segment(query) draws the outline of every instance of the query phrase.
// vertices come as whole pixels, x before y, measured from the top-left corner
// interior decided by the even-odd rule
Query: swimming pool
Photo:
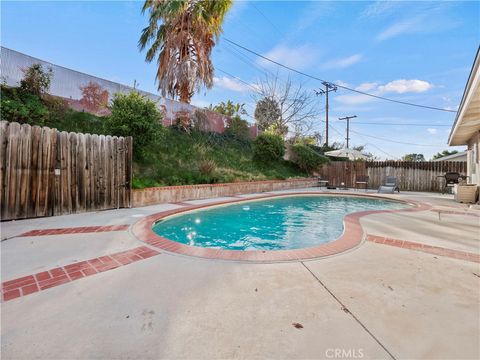
[[[347,214],[370,210],[392,210],[403,209],[410,206],[404,203],[375,198],[346,196],[335,195],[331,196],[299,195],[265,199],[237,203],[197,210],[165,218],[154,224],[153,232],[167,239],[191,246],[232,250],[285,250],[307,248],[332,242],[341,236],[344,228],[343,219]]]

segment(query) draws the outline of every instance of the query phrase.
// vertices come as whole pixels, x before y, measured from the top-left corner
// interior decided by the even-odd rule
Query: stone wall
[[[161,187],[133,190],[132,197],[132,205],[135,207],[164,203],[226,196],[231,196],[239,194],[258,193],[278,190],[282,190],[304,188],[315,186],[318,182],[313,178],[300,178],[302,179],[279,180],[275,180],[248,182],[243,182],[216,184],[205,184],[197,185],[175,186]]]

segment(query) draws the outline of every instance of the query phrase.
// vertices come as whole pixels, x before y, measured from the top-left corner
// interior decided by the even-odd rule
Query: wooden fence
[[[5,220],[58,215],[131,206],[132,150],[132,137],[128,138],[63,132],[45,127],[33,126],[3,121],[0,124],[0,193],[1,220]]]
[[[385,182],[387,176],[397,177],[400,189],[406,191],[417,191],[438,192],[442,191],[444,184],[444,179],[440,177],[447,172],[458,172],[461,174],[466,174],[466,162],[454,162],[446,161],[440,162],[428,161],[424,162],[402,161],[373,161],[369,162],[359,161],[337,161],[323,166],[319,171],[319,175],[328,179],[331,185],[338,186],[343,182],[348,187],[354,187],[357,179],[361,176],[369,175],[369,188],[377,188]]]

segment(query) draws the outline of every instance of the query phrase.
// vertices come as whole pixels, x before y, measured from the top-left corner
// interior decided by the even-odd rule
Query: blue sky
[[[403,1],[371,2],[236,1],[224,24],[224,36],[275,60],[320,78],[395,99],[457,110],[480,39],[480,2],[407,2]],[[138,36],[148,20],[141,12],[142,2],[13,2],[1,1],[1,45],[57,64],[130,85],[137,79],[142,90],[156,92],[154,64],[147,64],[137,47]],[[334,120],[342,116],[355,114],[359,117],[351,122],[351,145],[367,145],[367,150],[379,157],[400,157],[406,153],[423,153],[428,159],[436,152],[447,148],[446,142],[455,114],[394,104],[341,90],[330,96],[331,141],[344,141],[346,123]],[[227,72],[253,85],[267,73],[278,73],[283,80],[290,75],[294,84],[300,84],[310,91],[321,86],[319,82],[283,70],[235,47],[220,39],[212,54],[216,71],[214,88],[201,90],[193,99],[194,104],[201,106],[228,100],[245,103],[251,116],[254,110],[252,88],[222,72]],[[323,114],[315,124],[315,130],[324,131]],[[360,124],[362,123],[417,124],[423,126]],[[324,107],[324,98],[318,98],[318,108]],[[421,144],[434,146],[407,145],[399,143]],[[386,138],[400,143],[378,139]]]

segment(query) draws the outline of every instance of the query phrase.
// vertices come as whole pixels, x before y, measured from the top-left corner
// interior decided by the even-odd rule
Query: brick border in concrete
[[[471,253],[463,251],[434,246],[420,243],[380,236],[368,234],[366,240],[375,243],[393,246],[410,250],[418,251],[436,255],[458,259],[463,260],[480,263],[480,254]]]
[[[146,246],[141,246],[136,248],[71,264],[30,275],[19,278],[6,281],[2,283],[2,297],[3,301],[7,301],[70,282],[92,275],[103,272],[160,254],[161,253]]]
[[[71,234],[86,233],[107,232],[114,231],[127,231],[130,225],[126,224],[120,225],[100,226],[78,227],[74,227],[51,229],[42,229],[32,230],[17,236],[21,237],[34,236],[59,235]]]

